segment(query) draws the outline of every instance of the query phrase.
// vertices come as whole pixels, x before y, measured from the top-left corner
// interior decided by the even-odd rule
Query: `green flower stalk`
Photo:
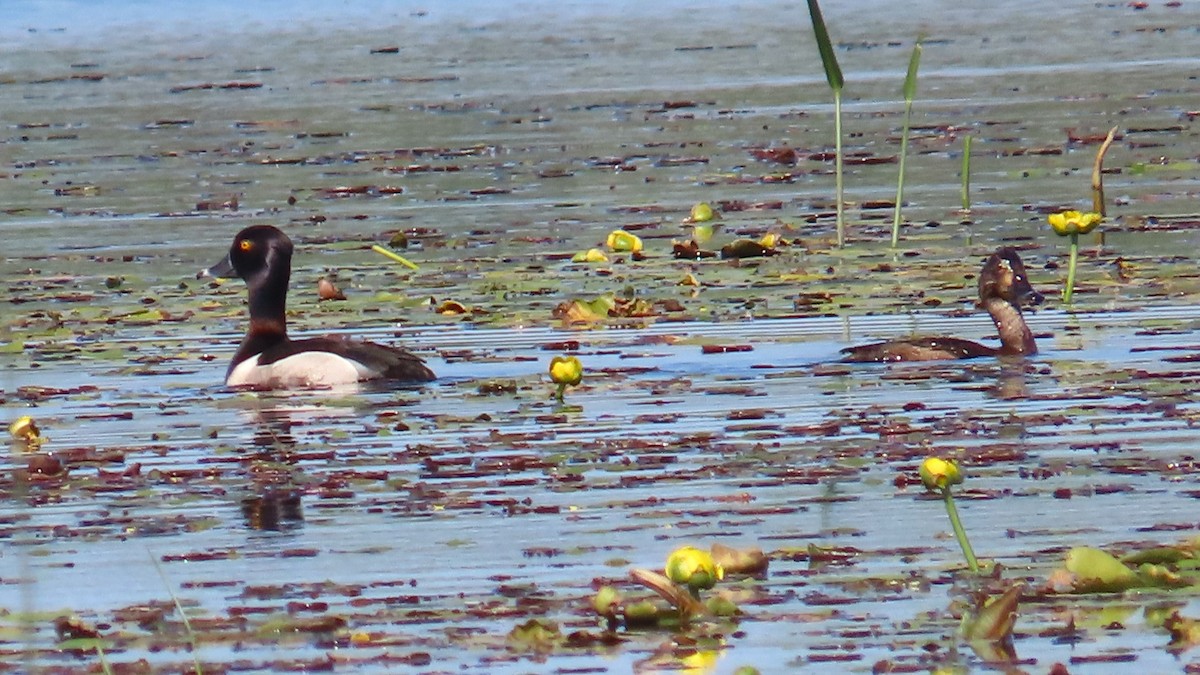
[[[1073,295],[1078,254],[1078,239],[1081,234],[1087,234],[1096,228],[1103,219],[1101,214],[1093,212],[1065,211],[1048,215],[1048,221],[1055,233],[1060,236],[1070,237],[1070,249],[1067,280],[1062,295],[1064,303],[1070,303]]]
[[[924,460],[918,470],[925,489],[942,495],[947,513],[956,537],[971,572],[976,574],[979,570],[979,565],[962,524],[952,496],[951,486],[962,483],[964,477],[955,461],[947,459],[931,457]]]
[[[835,179],[837,246],[843,247],[845,242],[842,130],[841,126],[841,93],[844,86],[844,78],[839,65],[817,0],[807,0],[815,37],[828,83],[834,95],[835,119]]]
[[[899,231],[902,219],[901,215],[907,151],[909,139],[912,107],[916,91],[917,72],[923,48],[919,38],[912,51],[903,90],[905,101],[905,106],[900,151],[898,184],[895,205],[891,244],[893,248],[897,247]]]

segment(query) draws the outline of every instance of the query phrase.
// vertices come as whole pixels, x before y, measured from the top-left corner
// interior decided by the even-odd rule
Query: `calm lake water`
[[[833,244],[832,104],[803,4],[772,2],[153,3],[5,2],[0,192],[5,314],[0,330],[0,384],[9,419],[31,414],[68,473],[26,484],[11,477],[28,460],[15,445],[7,460],[0,512],[0,652],[10,671],[95,671],[97,654],[59,650],[54,618],[73,614],[108,638],[105,659],[146,669],[295,670],[331,664],[350,672],[615,672],[756,667],[765,673],[994,668],[954,637],[966,585],[941,504],[904,480],[928,454],[959,456],[970,474],[961,507],[977,552],[1029,586],[1014,645],[1027,673],[1064,663],[1072,673],[1179,672],[1199,665],[1194,651],[1169,652],[1162,611],[1200,617],[1195,595],[1174,591],[1099,597],[1041,593],[1069,547],[1089,545],[1120,553],[1195,538],[1196,461],[1197,229],[1200,8],[1195,5],[843,2],[824,7],[844,71],[850,243],[840,251]],[[195,281],[195,272],[219,259],[240,227],[275,223],[297,240],[289,318],[298,333],[343,332],[406,345],[427,357],[441,379],[425,389],[253,394],[220,386],[244,324],[243,286]],[[676,546],[759,547],[773,556],[767,577],[725,584],[745,616],[691,633],[621,631],[622,643],[533,650],[506,641],[515,626],[537,617],[568,631],[600,631],[588,601],[600,583],[624,583],[630,568],[658,568]],[[979,262],[1002,244],[1017,245],[1047,303],[1029,318],[1043,352],[1028,361],[840,367],[837,349],[880,337],[935,332],[990,341],[994,328],[972,305]],[[1102,240],[1085,237],[1075,305],[1059,302],[1067,246],[1044,226],[1047,211],[1089,207],[1094,138],[1116,125],[1121,133],[1106,162],[1110,209]],[[791,242],[775,257],[741,261],[676,262],[669,254],[692,204],[717,204],[722,225],[714,244],[776,232]],[[904,73],[916,37],[925,38],[899,250],[888,244],[894,196]],[[572,329],[553,316],[558,304],[608,293],[656,302],[654,314]],[[569,261],[622,226],[644,237],[648,258],[587,267]],[[567,349],[579,353],[588,375],[560,409],[544,372],[550,357]],[[408,232],[413,272],[369,251],[398,231]],[[970,214],[958,211],[963,137],[973,137]],[[759,161],[752,151],[789,146],[802,154],[795,165]],[[318,304],[318,277],[334,277],[350,299]],[[807,559],[810,544],[846,553],[848,562],[825,565]],[[284,517],[265,526],[249,505],[279,501]],[[192,652],[173,599],[186,608],[199,644]],[[465,315],[436,311],[447,299],[467,306]],[[754,349],[704,355],[702,344]]]

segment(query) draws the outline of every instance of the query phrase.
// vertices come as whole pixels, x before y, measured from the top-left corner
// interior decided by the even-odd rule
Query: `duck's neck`
[[[1000,352],[1004,354],[1015,355],[1027,355],[1036,354],[1037,350],[1033,335],[1026,323],[1019,308],[1002,298],[990,298],[984,302],[984,307],[991,317],[997,329],[1002,345]]]
[[[251,335],[286,337],[286,324],[285,311],[288,283],[288,279],[286,275],[282,278],[264,278],[250,284],[249,305]]]

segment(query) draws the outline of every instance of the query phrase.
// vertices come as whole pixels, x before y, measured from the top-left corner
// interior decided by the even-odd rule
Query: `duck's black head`
[[[289,276],[293,247],[291,240],[278,228],[268,225],[256,225],[244,229],[237,234],[227,256],[222,261],[202,272],[201,275],[216,277],[239,277],[252,286],[261,285],[269,279],[286,288]]]
[[[1030,284],[1022,261],[1013,247],[1002,247],[989,257],[983,267],[979,277],[979,300],[981,305],[994,298],[1003,299],[1018,308],[1024,304],[1033,305],[1039,304],[1044,300],[1044,296],[1033,288]]]

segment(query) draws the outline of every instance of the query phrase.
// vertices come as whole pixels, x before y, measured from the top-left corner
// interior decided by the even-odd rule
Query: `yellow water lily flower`
[[[679,659],[678,663],[681,668],[681,671],[687,675],[706,675],[715,671],[723,652],[719,650],[698,650]]]
[[[782,237],[776,233],[768,233],[759,239],[759,244],[766,248],[774,248],[780,244]]]
[[[9,425],[9,430],[10,436],[16,441],[25,445],[27,449],[31,449],[36,450],[42,443],[44,439],[40,436],[40,431],[36,423],[31,416],[25,415],[20,417]]]
[[[576,356],[556,356],[550,361],[549,372],[551,378],[556,384],[563,385],[576,386],[581,382],[583,369],[581,362]]]
[[[31,416],[26,415],[19,418],[10,424],[9,429],[9,433],[14,439],[27,441],[36,438],[40,435],[38,427]]]
[[[576,253],[571,260],[575,263],[583,263],[608,262],[609,259],[605,253],[599,249],[592,248],[586,251]]]
[[[575,356],[556,356],[551,360],[548,371],[553,382],[557,385],[554,397],[561,405],[563,401],[565,391],[568,386],[576,386],[581,382],[583,370],[580,360]]]
[[[714,211],[708,203],[702,202],[695,204],[691,209],[690,214],[687,222],[697,223],[706,222],[713,219],[714,215]]]
[[[607,246],[614,251],[621,252],[637,253],[643,250],[643,244],[640,238],[624,230],[619,229],[611,232],[608,236],[606,242]]]
[[[710,553],[691,546],[686,546],[673,551],[668,558],[665,570],[667,577],[675,583],[686,585],[693,591],[712,588],[724,575],[724,570],[713,558]]]
[[[1057,213],[1050,214],[1047,219],[1055,233],[1060,236],[1080,235],[1089,233],[1099,225],[1103,218],[1099,213],[1091,212],[1065,211]]]
[[[933,457],[928,457],[920,464],[919,473],[923,484],[928,490],[941,492],[949,486],[962,483],[964,478],[955,460]]]

